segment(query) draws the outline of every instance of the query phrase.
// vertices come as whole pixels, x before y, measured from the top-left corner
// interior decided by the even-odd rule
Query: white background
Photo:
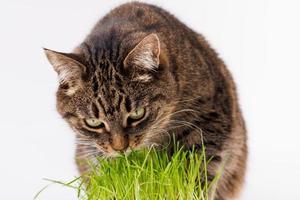
[[[253,0],[184,0],[152,1],[165,8],[191,27],[205,36],[225,61],[232,72],[237,83],[241,104],[248,127],[250,156],[246,182],[241,199],[250,200],[265,200],[300,199],[299,183],[300,175],[300,124],[299,116],[300,112],[300,50],[300,8],[299,1]],[[71,180],[77,173],[73,158],[74,150],[74,135],[57,113],[55,109],[55,92],[57,85],[57,76],[43,54],[42,47],[68,52],[83,40],[97,20],[111,9],[124,1],[91,0],[87,1],[50,0],[46,1],[22,0],[0,0],[0,148],[0,199],[32,199],[35,193],[49,183],[42,178],[49,178],[59,180]],[[45,200],[60,199],[69,200],[76,199],[75,191],[56,185],[52,185],[42,193],[39,199]]]

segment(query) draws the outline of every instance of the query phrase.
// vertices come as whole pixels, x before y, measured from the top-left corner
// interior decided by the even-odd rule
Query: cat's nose
[[[113,134],[111,137],[111,142],[110,140],[112,148],[116,151],[124,151],[128,148],[129,144],[128,137],[126,135],[120,134]]]

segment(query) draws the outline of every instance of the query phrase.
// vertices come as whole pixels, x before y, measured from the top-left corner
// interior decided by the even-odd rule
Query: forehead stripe
[[[96,104],[94,103],[92,103],[92,111],[95,117],[98,118],[99,118],[99,110]]]
[[[107,113],[103,103],[101,99],[101,97],[99,97],[98,100],[98,102],[103,109],[105,115],[107,115]]]
[[[116,110],[119,111],[120,111],[121,104],[123,100],[123,95],[119,94],[118,97],[117,105],[116,106]]]
[[[127,96],[125,99],[125,107],[128,113],[129,112],[130,112],[132,108],[131,105],[132,103],[129,97]]]

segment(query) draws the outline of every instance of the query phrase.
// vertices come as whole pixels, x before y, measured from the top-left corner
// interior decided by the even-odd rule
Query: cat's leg
[[[207,164],[207,176],[209,185],[214,179],[218,173],[221,173],[220,179],[217,181],[217,185],[214,186],[215,190],[215,196],[213,200],[231,200],[236,199],[239,193],[244,180],[245,168],[246,159],[247,155],[245,151],[237,150],[235,149],[234,151],[225,144],[223,149],[219,149],[214,147],[213,142],[208,142],[206,145],[204,141],[206,159],[211,161]],[[185,136],[186,137],[181,138],[180,143],[188,149],[195,148],[200,154],[202,151],[202,144],[201,135],[195,131]],[[246,145],[244,148],[246,149]],[[213,191],[209,191],[209,193]]]

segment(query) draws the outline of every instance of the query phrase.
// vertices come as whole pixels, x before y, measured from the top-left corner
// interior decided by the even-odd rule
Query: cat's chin
[[[154,144],[149,145],[141,144],[139,145],[138,145],[133,148],[127,148],[126,151],[122,152],[114,151],[102,153],[101,157],[110,158],[115,158],[121,156],[125,156],[123,155],[127,156],[133,151],[140,151],[146,149],[156,148],[156,146],[158,145]]]

